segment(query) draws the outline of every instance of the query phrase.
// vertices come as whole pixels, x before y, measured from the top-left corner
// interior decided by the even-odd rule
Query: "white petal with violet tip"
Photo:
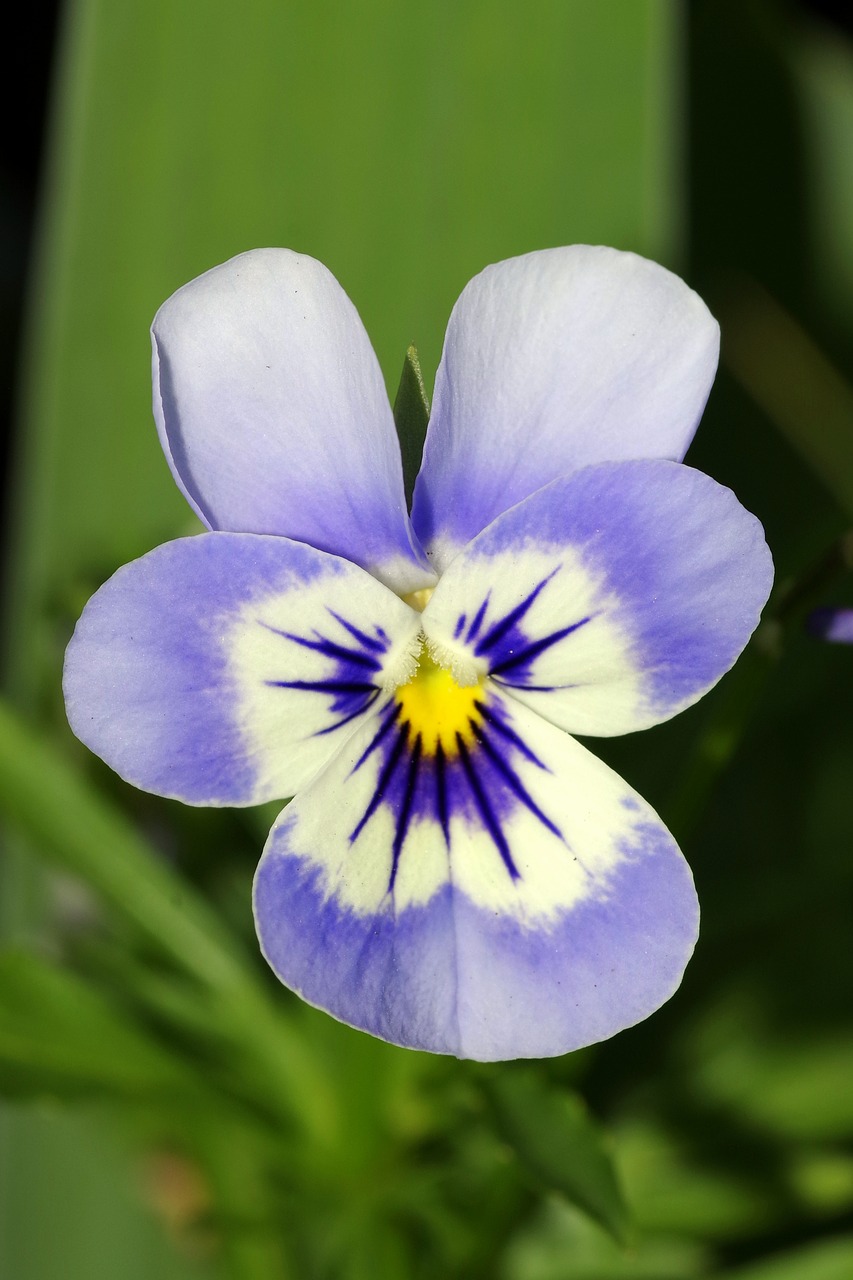
[[[262,950],[279,977],[306,999],[352,1025],[404,1046],[486,1060],[559,1054],[603,1039],[649,1015],[676,990],[696,939],[698,910],[690,872],[672,839],[648,805],[603,764],[562,731],[482,685],[470,730],[458,730],[462,747],[428,751],[392,701],[350,738],[326,769],[284,812],[272,832],[255,882],[255,914]]]
[[[571,733],[609,736],[641,729],[668,719],[700,698],[732,665],[755,629],[772,584],[773,566],[760,523],[742,507],[731,491],[694,469],[666,461],[641,460],[590,466],[552,483],[498,518],[455,559],[440,581],[424,611],[423,624],[431,645],[461,673],[477,677],[489,674],[507,692]]]
[[[456,552],[499,514],[554,479],[589,463],[641,457],[681,460],[690,443],[708,397],[718,361],[719,328],[700,298],[676,276],[649,260],[608,248],[579,245],[532,253],[487,267],[466,286],[451,315],[436,381],[433,408],[412,510],[415,528],[438,570],[443,570]]]
[[[400,456],[392,415],[377,360],[355,308],[330,272],[314,259],[283,249],[262,249],[242,254],[185,285],[162,305],[152,325],[155,416],[164,450],[177,482],[199,516],[211,529],[283,535],[353,560],[402,593],[427,585],[433,578],[411,531],[405,504]]]
[[[419,629],[419,616],[373,577],[349,562],[283,538],[213,532],[166,544],[118,571],[88,602],[67,651],[64,682],[68,720],[78,737],[133,785],[194,804],[252,804],[289,795],[307,783],[382,696],[386,681],[399,682],[412,667],[411,650]]]

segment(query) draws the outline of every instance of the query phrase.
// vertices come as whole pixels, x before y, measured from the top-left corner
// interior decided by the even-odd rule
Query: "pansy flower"
[[[355,308],[319,262],[285,250],[250,251],[208,272],[170,297],[153,321],[154,414],[174,479],[209,531],[165,544],[117,572],[88,603],[68,650],[64,688],[74,732],[133,785],[199,805],[247,805],[295,795],[273,826],[254,883],[255,920],[264,955],[283,983],[338,1019],[401,1045],[484,1060],[558,1054],[603,1039],[647,1016],[676,990],[697,936],[698,910],[690,869],[654,810],[573,735],[619,735],[662,722],[699,699],[732,664],[755,627],[773,575],[761,527],[726,488],[682,464],[717,368],[718,328],[700,299],[671,272],[629,253],[581,245],[537,252],[489,267],[466,286],[449,321],[411,518],[406,510],[399,447],[379,367]]]

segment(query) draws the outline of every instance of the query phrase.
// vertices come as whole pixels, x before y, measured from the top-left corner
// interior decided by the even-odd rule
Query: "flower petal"
[[[581,245],[535,252],[488,267],[466,286],[451,315],[437,378],[423,464],[414,494],[413,523],[437,570],[443,570],[456,552],[498,515],[559,476],[591,463],[642,457],[680,460],[689,446],[709,394],[718,359],[719,329],[701,299],[671,272],[634,254]]]
[[[323,773],[286,809],[273,829],[254,884],[256,922],[264,954],[280,979],[309,1001],[348,1023],[400,1045],[485,1060],[560,1054],[603,1039],[647,1016],[675,991],[696,939],[698,909],[690,871],[670,836],[648,805],[578,742],[486,686],[477,740],[454,757],[431,756],[405,735],[393,701],[348,740]]]
[[[280,248],[247,252],[209,271],[177,291],[159,310],[152,325],[155,419],[173,476],[208,528],[288,536],[355,561],[402,594],[428,584],[432,578],[411,530],[405,506],[401,461],[392,416],[378,363],[357,312],[331,273],[314,259]]]
[[[441,579],[424,612],[423,625],[430,643],[462,679],[474,680],[488,672],[511,694],[569,732],[596,735],[621,734],[662,722],[699,699],[735,661],[756,625],[772,584],[772,561],[759,523],[728,490],[701,473],[675,462],[641,460],[592,466],[552,483],[497,519],[460,554]]]
[[[67,651],[64,684],[69,722],[79,738],[135,786],[191,803],[243,805],[286,796],[311,779],[381,696],[384,681],[402,679],[414,664],[410,652],[419,630],[419,616],[373,577],[347,561],[285,539],[215,532],[166,544],[118,571],[87,604]]]

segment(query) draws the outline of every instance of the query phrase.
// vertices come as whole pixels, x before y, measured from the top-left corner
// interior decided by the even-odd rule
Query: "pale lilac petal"
[[[668,270],[633,254],[582,245],[536,252],[490,266],[468,284],[452,312],[438,374],[422,469],[414,492],[413,523],[436,568],[442,571],[459,549],[502,512],[556,478],[593,462],[638,458],[682,459],[702,414],[716,369],[719,343],[718,327],[700,298]]]
[[[700,698],[734,662],[756,626],[772,585],[772,563],[760,523],[738,503],[732,492],[701,473],[676,462],[642,460],[590,466],[552,483],[498,518],[457,557],[441,579],[424,612],[423,624],[432,645],[463,681],[489,675],[509,693],[570,733],[612,735],[644,728],[671,717]]]
[[[155,416],[164,449],[177,482],[199,516],[212,529],[283,535],[353,560],[403,594],[428,584],[431,578],[406,513],[400,455],[392,416],[378,363],[357,312],[331,273],[317,261],[282,248],[247,252],[215,268],[178,290],[158,311],[152,327]]]
[[[401,678],[414,665],[409,652],[418,633],[419,616],[370,575],[349,562],[287,539],[213,532],[167,544],[118,571],[88,602],[67,650],[64,684],[68,717],[75,734],[119,774],[138,787],[191,803],[242,805],[288,796],[307,783],[383,696],[385,682]]]
[[[397,1044],[481,1060],[556,1055],[605,1038],[649,1015],[676,990],[696,939],[698,911],[691,875],[673,840],[648,805],[581,745],[531,712],[484,685],[464,755],[429,751],[391,701],[349,739],[327,768],[283,813],[271,834],[255,883],[255,918],[264,954],[280,979],[306,999],[339,1019]]]

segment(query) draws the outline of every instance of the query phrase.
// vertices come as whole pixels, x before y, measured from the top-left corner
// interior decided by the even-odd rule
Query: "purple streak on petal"
[[[338,730],[358,717],[369,709],[381,692],[376,686],[366,682],[358,682],[336,679],[312,681],[305,680],[293,681],[265,679],[264,684],[269,687],[294,690],[331,696],[329,711],[338,718],[332,723],[316,731],[314,737],[321,737]]]
[[[378,653],[386,653],[388,646],[388,636],[377,624],[375,628],[377,636],[371,636],[331,609],[327,610],[335,620],[339,622],[354,639],[365,648],[370,649]]]
[[[493,677],[496,684],[509,690],[516,689],[522,689],[526,692],[543,693],[551,693],[561,690],[583,687],[576,683],[570,683],[546,685],[533,684],[526,681],[523,682],[502,680],[498,677]]]
[[[448,883],[425,906],[396,911],[390,893],[376,915],[357,915],[322,893],[321,874],[298,855],[298,820],[279,826],[260,865],[255,884],[256,923],[265,956],[282,981],[341,1020],[399,1045],[484,1060],[557,1055],[600,1041],[648,1016],[675,992],[696,939],[698,911],[690,872],[665,830],[651,825],[637,829],[626,857],[599,893],[561,914],[552,924],[532,927],[506,915],[481,908]]]
[[[350,841],[354,843],[371,817],[383,803],[389,803],[390,799],[389,790],[394,779],[407,742],[409,731],[408,723],[404,723],[399,726],[398,731],[392,742],[380,773],[375,791],[365,811],[350,836]],[[398,812],[403,807],[400,800],[399,791],[395,791],[392,805]]]
[[[516,880],[520,874],[513,859],[508,842],[503,832],[493,799],[494,794],[486,790],[477,767],[479,760],[475,763],[466,746],[461,734],[457,733],[456,737],[458,753],[464,775],[468,783],[478,812],[483,825],[496,847],[511,879]]]
[[[435,781],[435,797],[436,815],[442,830],[446,846],[450,850],[450,838],[447,781],[447,763],[442,745],[438,742],[434,759]]]
[[[475,647],[475,653],[480,656],[490,653],[498,643],[518,634],[518,625],[528,612],[544,588],[558,571],[559,565],[531,591],[514,609],[491,625],[488,631],[478,642]],[[478,619],[485,614],[488,597],[482,604]],[[469,641],[473,638],[469,633]]]
[[[403,844],[408,833],[417,787],[419,768],[422,756],[422,744],[420,734],[415,740],[410,752],[402,805],[397,817],[394,839],[392,847],[392,862],[388,888],[389,893],[393,892]]]
[[[503,737],[513,746],[530,762],[542,769],[551,772],[548,768],[532,751],[523,740],[511,727],[506,721],[492,711],[486,702],[477,703],[477,707],[484,719],[497,733]]]
[[[308,693],[332,695],[329,710],[336,718],[333,723],[317,731],[316,736],[324,736],[350,723],[369,708],[380,695],[381,689],[374,681],[365,678],[365,672],[379,673],[382,664],[374,654],[386,651],[387,646],[370,643],[367,653],[341,644],[315,630],[312,639],[259,622],[264,629],[298,646],[321,654],[329,660],[329,669],[322,679],[310,680],[292,680],[268,678],[263,682],[269,687],[304,691]],[[331,614],[350,634],[357,629],[336,614]],[[286,664],[290,656],[284,648],[281,660]]]
[[[536,659],[560,641],[590,622],[595,615],[590,615],[536,640],[529,639],[525,646],[511,652],[509,656],[500,660],[490,668],[490,674],[500,678],[507,684],[526,684],[530,666]],[[514,674],[508,677],[510,670]]]
[[[487,593],[477,611],[469,627],[466,638],[469,643],[473,641],[478,635],[487,611],[489,602],[489,593]]]
[[[360,694],[377,692],[376,687],[368,682],[358,682],[332,679],[328,680],[312,681],[303,680],[299,681],[292,681],[265,679],[264,684],[271,687],[298,689],[312,692],[329,693],[355,693]]]
[[[323,737],[336,732],[359,717],[371,707],[380,695],[380,690],[374,689],[370,695],[362,702],[356,704],[352,710],[342,716],[335,722],[315,732],[314,737]]]
[[[396,1043],[451,1053],[456,1051],[453,915],[434,901],[426,910],[414,909],[395,919],[391,894],[386,899],[388,909],[375,916],[359,916],[339,907],[334,897],[323,901],[321,873],[298,857],[290,856],[289,845],[294,823],[285,821],[272,838],[256,875],[254,894],[256,922],[262,949],[279,978],[309,1001],[347,1022]]]
[[[400,709],[398,704],[392,703],[380,722],[379,728],[359,759],[353,767],[350,773],[355,773],[380,746],[399,716]]]
[[[562,833],[535,802],[523,784],[518,774],[501,754],[496,744],[492,742],[484,727],[472,719],[470,724],[479,747],[487,756],[498,772],[504,779],[509,788],[529,811],[534,814],[545,827],[558,837],[562,839]]]
[[[339,659],[345,663],[350,663],[376,671],[381,670],[381,663],[373,656],[334,642],[315,631],[313,639],[279,629],[259,620],[259,624],[268,630],[305,648],[311,649],[328,657]]]
[[[564,639],[593,620],[594,614],[574,621],[543,637],[533,637],[521,625],[523,620],[543,591],[559,572],[559,565],[537,584],[519,604],[502,617],[492,622],[487,632],[474,646],[474,652],[478,657],[489,656],[489,675],[505,685],[546,692],[555,686],[531,685],[532,668],[537,658]],[[480,606],[475,621],[465,638],[469,643],[474,639],[486,617],[489,601],[488,594]],[[459,626],[454,637],[458,638]]]

